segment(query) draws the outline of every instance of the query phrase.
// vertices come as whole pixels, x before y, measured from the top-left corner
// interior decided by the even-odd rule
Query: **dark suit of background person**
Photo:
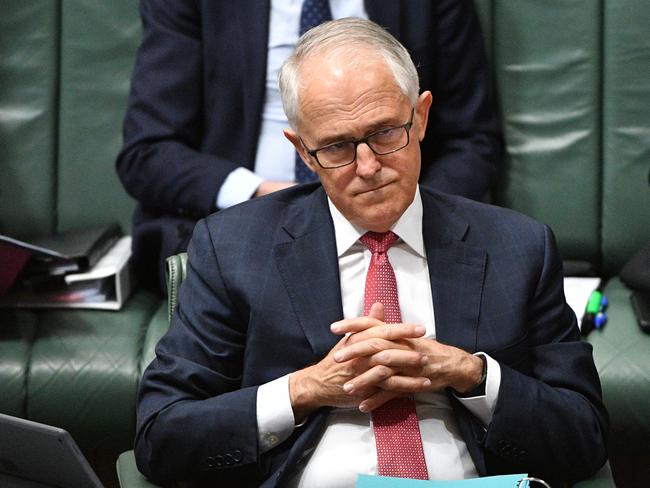
[[[136,60],[128,109],[124,125],[124,145],[117,159],[117,170],[124,187],[138,202],[133,221],[133,253],[138,277],[156,288],[167,256],[185,250],[195,221],[215,211],[216,195],[228,174],[241,165],[253,170],[264,102],[269,11],[269,0],[207,1],[191,0],[141,0],[144,35]],[[436,189],[476,199],[484,197],[495,180],[502,152],[498,122],[489,94],[489,77],[479,25],[470,0],[375,0],[364,3],[370,19],[385,27],[408,48],[418,69],[422,89],[433,91],[434,101],[428,135],[422,148],[423,156],[421,183]]]

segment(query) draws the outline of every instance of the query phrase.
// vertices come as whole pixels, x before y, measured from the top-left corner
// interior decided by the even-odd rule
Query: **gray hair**
[[[280,70],[278,80],[283,106],[290,125],[295,131],[298,125],[300,76],[300,69],[304,61],[315,55],[330,56],[356,52],[361,47],[371,49],[381,56],[392,73],[401,92],[415,105],[419,94],[419,80],[416,68],[406,48],[382,27],[371,21],[358,18],[345,18],[324,23],[308,31],[299,38],[295,50],[284,63]]]

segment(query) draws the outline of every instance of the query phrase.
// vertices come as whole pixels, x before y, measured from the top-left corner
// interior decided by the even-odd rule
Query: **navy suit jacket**
[[[214,214],[197,224],[189,249],[188,273],[180,292],[180,300],[170,330],[157,345],[156,358],[143,375],[138,402],[136,457],[140,470],[153,480],[189,479],[188,486],[276,486],[317,438],[328,410],[320,409],[286,441],[267,453],[259,454],[256,426],[256,394],[259,385],[321,360],[340,338],[329,331],[329,324],[342,318],[338,265],[333,226],[325,193],[319,184],[291,188]],[[548,478],[577,479],[592,475],[606,460],[605,434],[608,423],[589,343],[581,342],[574,314],[564,300],[561,261],[549,228],[515,212],[421,188],[423,204],[423,230],[435,311],[437,340],[471,351],[485,351],[501,364],[501,384],[493,419],[487,430],[450,394],[464,440],[481,475],[511,472],[529,472]]]
[[[144,36],[136,58],[128,109],[124,124],[124,144],[117,160],[117,170],[124,187],[138,202],[133,224],[133,253],[140,279],[145,280],[160,274],[165,257],[185,249],[195,222],[215,210],[216,196],[227,176],[239,166],[254,169],[265,92],[270,0],[215,1],[211,0],[140,0]],[[434,99],[427,136],[422,145],[423,160],[421,182],[436,189],[477,199],[484,197],[496,177],[502,149],[498,122],[489,93],[489,76],[479,24],[471,0],[375,0],[365,3],[369,17],[384,26],[406,46],[418,67],[421,89],[432,91]]]

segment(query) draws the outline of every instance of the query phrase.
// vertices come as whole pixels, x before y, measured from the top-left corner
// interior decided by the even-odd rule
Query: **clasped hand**
[[[322,406],[343,407],[357,407],[363,412],[370,412],[397,396],[425,391],[439,391],[449,386],[462,392],[470,389],[479,382],[482,374],[482,360],[460,349],[440,343],[431,339],[424,339],[425,330],[423,326],[411,324],[388,324],[384,322],[383,306],[379,303],[374,303],[368,316],[342,320],[331,325],[332,332],[344,336],[326,356],[316,364],[292,374],[290,378],[290,394],[295,416],[298,422],[312,411]]]

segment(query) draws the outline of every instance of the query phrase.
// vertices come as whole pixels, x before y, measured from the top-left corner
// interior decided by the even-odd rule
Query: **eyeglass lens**
[[[316,153],[318,160],[322,166],[331,167],[345,165],[351,163],[356,157],[357,145],[365,142],[376,155],[383,155],[398,151],[408,144],[408,127],[397,127],[395,128],[388,128],[372,134],[360,141],[349,141],[333,144],[320,149]]]

